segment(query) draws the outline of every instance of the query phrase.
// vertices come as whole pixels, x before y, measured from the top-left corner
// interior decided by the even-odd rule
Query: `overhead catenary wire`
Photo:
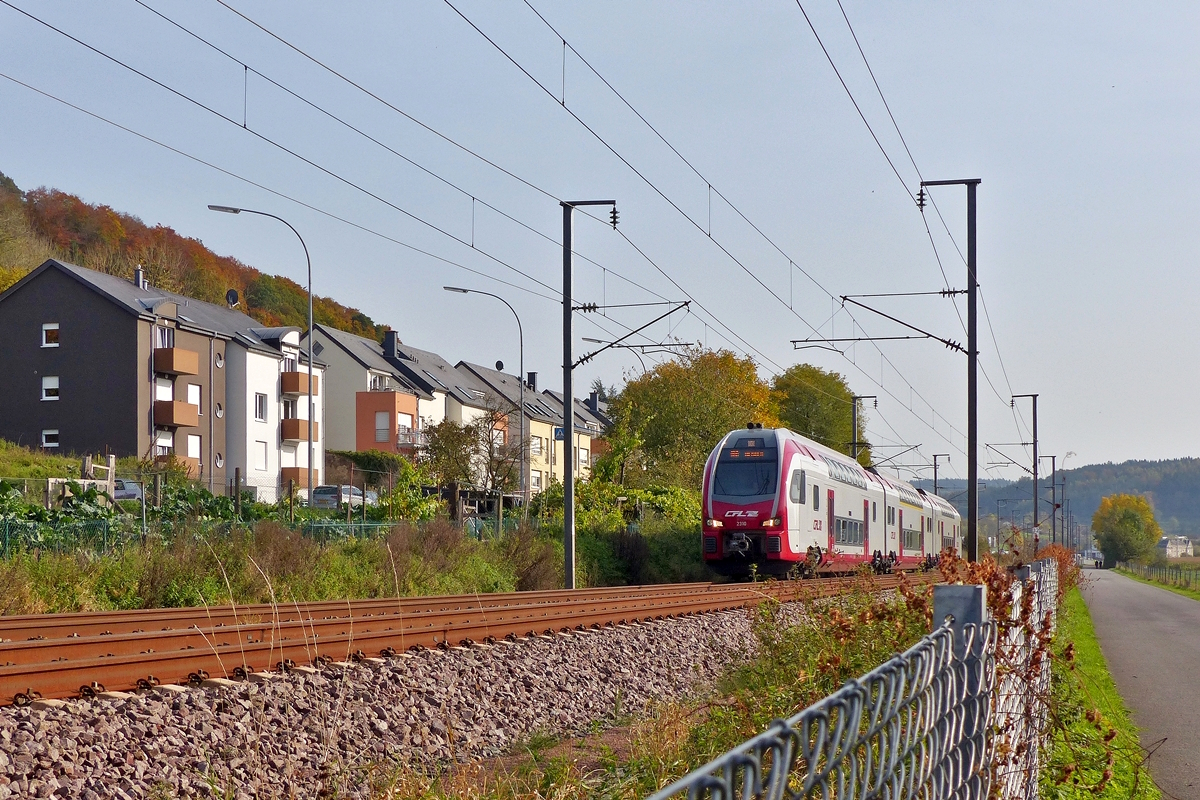
[[[558,101],[552,90],[536,78],[519,62],[449,0],[443,1],[474,30],[586,130],[604,147],[654,192],[714,244],[755,282],[766,291],[816,334],[822,334],[777,293],[767,285],[717,238],[710,235],[703,225],[692,217],[573,110]],[[965,436],[903,377],[903,373],[892,364],[893,368],[914,394],[918,397],[959,436]],[[872,377],[851,359],[846,359],[869,380],[897,402],[901,402],[896,395]],[[948,438],[934,426],[929,426],[937,436],[941,437],[947,444],[960,452],[966,452],[958,444]],[[786,253],[746,217],[748,223],[778,251],[786,257]],[[808,276],[818,287],[832,298],[833,294],[809,275]],[[922,424],[929,425],[922,417],[913,414]],[[720,195],[714,186],[714,192]],[[880,351],[884,359],[888,358]]]

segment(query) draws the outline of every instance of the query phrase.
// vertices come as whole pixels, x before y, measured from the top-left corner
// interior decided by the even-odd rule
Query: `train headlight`
[[[780,526],[782,521],[778,516],[774,518],[765,520],[761,523],[763,528],[775,528]]]
[[[723,523],[721,520],[713,519],[707,519],[705,522],[706,527],[711,528],[723,528]]]

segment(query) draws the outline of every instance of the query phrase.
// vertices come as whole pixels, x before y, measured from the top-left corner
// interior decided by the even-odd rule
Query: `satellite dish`
[[[503,362],[498,360],[495,365],[496,370],[499,371],[503,371],[504,367],[504,366]]]
[[[231,309],[239,305],[239,295],[236,289],[231,289],[227,290],[226,298],[227,304]]]

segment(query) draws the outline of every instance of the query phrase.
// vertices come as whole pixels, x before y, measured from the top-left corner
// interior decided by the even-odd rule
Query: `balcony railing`
[[[198,406],[184,402],[168,400],[156,400],[153,405],[155,426],[170,427],[194,427],[198,425],[199,410]]]
[[[285,395],[308,395],[309,376],[308,372],[290,371],[281,373],[281,393]],[[313,395],[319,394],[319,385],[320,377],[314,375],[312,377]]]
[[[197,352],[175,347],[170,348],[158,348],[153,351],[153,363],[155,372],[176,375],[199,375],[199,356]]]
[[[309,420],[294,418],[292,419],[283,419],[280,424],[281,438],[285,441],[308,441],[308,430]],[[318,441],[319,437],[319,423],[314,422],[312,425],[312,437],[313,441]]]
[[[425,446],[428,441],[427,433],[423,431],[402,431],[397,434],[397,447],[418,447]]]

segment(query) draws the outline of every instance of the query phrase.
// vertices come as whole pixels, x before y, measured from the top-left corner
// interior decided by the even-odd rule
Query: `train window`
[[[871,516],[872,522],[876,521],[876,504],[873,500],[871,508]]]
[[[818,485],[814,484],[813,489],[813,510],[819,510],[820,506],[820,494]]]
[[[803,470],[793,470],[789,494],[791,502],[802,504],[806,503],[806,472]]]

